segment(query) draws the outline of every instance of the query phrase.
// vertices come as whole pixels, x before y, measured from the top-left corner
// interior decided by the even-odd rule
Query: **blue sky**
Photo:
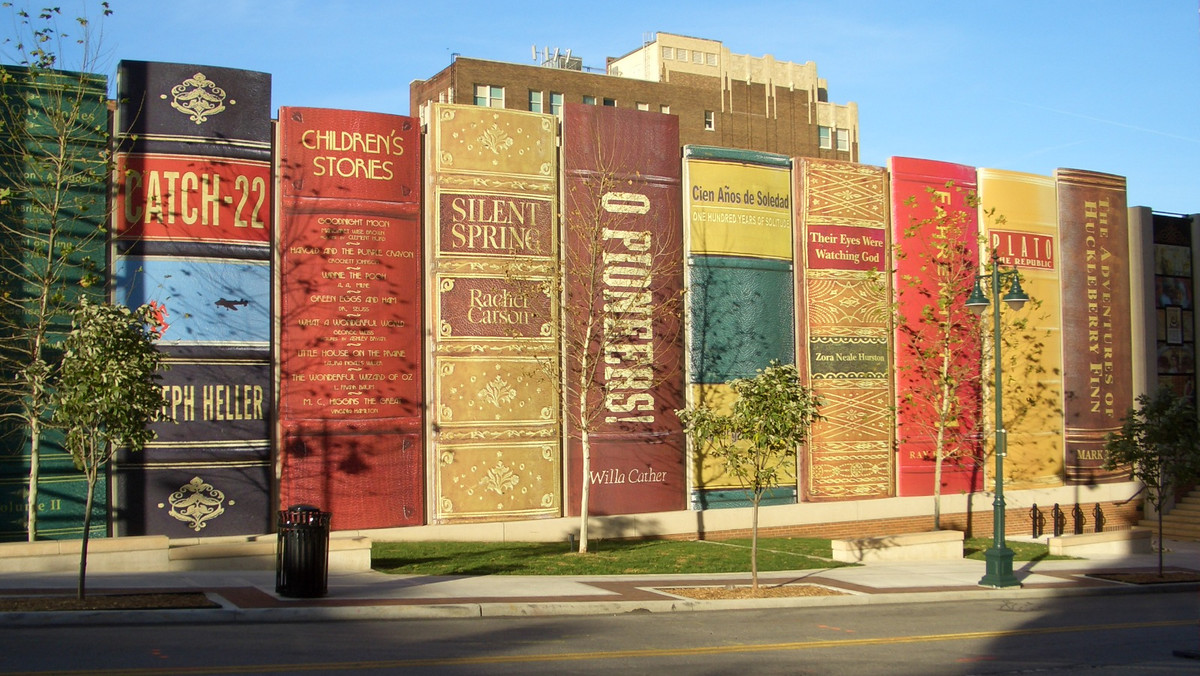
[[[104,22],[105,73],[113,74],[119,59],[168,61],[259,70],[273,74],[273,105],[328,107],[408,114],[409,81],[430,77],[451,63],[452,54],[531,64],[531,46],[570,49],[588,66],[603,67],[606,57],[627,54],[657,30],[720,40],[733,52],[800,62],[815,61],[835,103],[858,103],[863,163],[885,165],[889,156],[911,156],[1043,174],[1065,166],[1127,176],[1130,203],[1173,213],[1200,213],[1200,3],[1196,0],[971,0],[945,1],[847,0],[747,2],[546,2],[502,2],[347,0],[111,0],[115,13]],[[13,34],[9,9],[0,10],[0,37]],[[82,0],[57,0],[65,15],[77,14]]]

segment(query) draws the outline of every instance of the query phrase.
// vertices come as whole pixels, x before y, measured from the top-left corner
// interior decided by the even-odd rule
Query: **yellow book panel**
[[[693,489],[714,490],[732,490],[745,488],[737,478],[726,473],[724,465],[721,461],[706,454],[703,445],[697,444],[693,448],[692,464],[693,468]],[[702,405],[719,412],[728,412],[737,397],[728,383],[721,384],[691,385],[690,391],[692,406]],[[788,471],[781,475],[780,486],[792,486],[796,483],[795,470],[795,462],[791,462]]]
[[[434,133],[437,150],[434,169],[438,174],[448,173],[465,174],[473,173],[526,175],[551,180],[555,175],[557,150],[555,142],[557,120],[554,116],[468,105],[439,105],[434,108]],[[483,186],[478,180],[459,180],[461,184],[478,189],[488,189],[487,180]],[[448,180],[454,181],[452,176],[442,176]]]
[[[511,519],[558,515],[560,507],[558,445],[555,440],[543,443],[504,443],[464,446],[441,443],[437,457],[435,512],[439,521],[495,520],[499,517]]]
[[[446,358],[438,359],[436,381],[439,425],[447,431],[461,424],[478,428],[482,426],[506,426],[512,424],[555,425],[557,421],[556,389],[553,385],[549,372],[537,358]]]
[[[1054,177],[1027,173],[995,169],[979,168],[977,172],[978,188],[982,209],[996,208],[996,215],[1003,215],[1009,226],[1018,230],[1054,234],[1057,229],[1057,201]]]
[[[1060,267],[1058,257],[1056,186],[1053,177],[991,169],[977,170],[981,203],[980,221],[985,237],[981,253],[986,260],[994,249],[998,253],[1004,270],[1017,269],[1021,275],[1021,285],[1032,301],[1016,313],[1006,306],[1001,308],[1003,338],[1002,351],[1004,378],[1004,426],[1008,433],[1006,468],[1007,481],[1029,486],[1061,485],[1063,468],[1063,407]],[[995,430],[994,403],[984,405],[987,429]],[[992,353],[990,341],[986,348],[989,358]],[[992,439],[988,439],[989,452],[993,452]]]
[[[786,168],[751,166],[735,163],[691,159],[685,162],[686,204],[690,241],[688,254],[701,254],[748,256],[792,261],[792,220],[790,171]]]

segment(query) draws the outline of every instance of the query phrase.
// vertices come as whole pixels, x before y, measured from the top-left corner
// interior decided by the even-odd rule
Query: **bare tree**
[[[6,2],[2,6],[12,11],[13,36],[3,41],[4,56],[21,65],[0,67],[0,185],[4,186],[0,216],[0,379],[0,417],[10,449],[27,449],[30,464],[27,494],[27,532],[29,541],[37,538],[39,468],[50,416],[49,382],[60,355],[55,345],[70,328],[69,312],[82,296],[102,300],[107,177],[110,166],[106,78],[93,74],[100,58],[100,32],[85,15],[67,21],[56,6],[33,15]],[[112,14],[107,1],[98,3],[103,17]],[[66,59],[76,71],[59,70]]]
[[[973,287],[978,267],[978,241],[973,225],[978,203],[974,193],[962,194],[962,189],[951,182],[942,189],[927,188],[926,197],[933,205],[933,217],[911,219],[903,231],[903,240],[896,245],[895,258],[902,270],[897,283],[898,304],[896,321],[900,362],[898,377],[903,381],[897,401],[901,435],[909,439],[931,437],[934,468],[934,529],[940,529],[940,504],[943,464],[950,458],[969,464],[979,463],[981,325],[964,304]],[[917,207],[919,198],[912,196],[905,203],[909,208]]]
[[[604,134],[598,116],[586,117],[582,126],[590,167],[571,172],[566,176],[562,223],[564,234],[560,258],[546,290],[551,298],[559,300],[557,327],[562,353],[560,361],[539,360],[550,381],[559,388],[569,440],[581,446],[579,553],[588,553],[594,435],[602,431],[664,436],[677,434],[682,450],[682,429],[672,412],[682,400],[681,387],[671,395],[663,385],[682,378],[682,233],[677,205],[678,185],[661,177],[646,177],[642,172],[645,149],[636,134]]]

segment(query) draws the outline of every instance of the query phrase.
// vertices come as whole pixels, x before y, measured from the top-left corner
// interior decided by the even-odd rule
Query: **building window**
[[[543,92],[539,91],[531,90],[529,92],[529,111],[537,113],[543,113]]]
[[[670,106],[667,104],[663,104],[661,105],[660,106],[660,112],[664,114],[670,114]]]
[[[499,86],[489,85],[475,85],[475,105],[480,106],[498,108],[504,108],[504,88]]]
[[[838,151],[843,151],[847,152],[850,151],[850,145],[849,130],[845,129],[836,129],[837,147]]]
[[[832,128],[825,126],[818,126],[819,148],[824,149],[832,149]]]
[[[554,115],[561,115],[562,111],[563,101],[564,101],[562,93],[554,92],[550,92],[550,113]]]
[[[693,58],[693,63],[703,65],[704,61],[704,54],[698,50],[694,50],[692,54]]]
[[[650,108],[648,103],[641,102],[637,102],[636,105],[637,110],[642,111],[649,111]]]
[[[583,103],[589,105],[596,105],[597,100],[595,96],[585,95],[583,97]]]
[[[603,105],[609,107],[616,107],[616,100],[611,98],[603,98]]]
[[[672,59],[672,53],[673,51],[671,47],[667,47],[663,46],[661,52],[662,50],[662,58],[666,60]]]
[[[713,111],[705,111],[704,116],[704,126],[705,130],[715,130],[715,115]]]
[[[717,65],[717,55],[714,53],[705,53],[706,61],[706,65],[714,67]]]
[[[676,60],[687,61],[689,57],[688,50],[684,49],[676,49]]]

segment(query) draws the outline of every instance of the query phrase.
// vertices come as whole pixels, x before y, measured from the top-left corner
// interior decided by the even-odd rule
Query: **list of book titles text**
[[[299,231],[311,233],[307,241],[287,245],[284,292],[292,297],[290,316],[285,317],[284,345],[287,389],[292,392],[286,404],[305,417],[351,417],[399,415],[416,401],[410,395],[417,387],[413,366],[416,355],[410,355],[418,318],[409,316],[416,304],[406,301],[403,284],[420,278],[415,250],[402,246],[398,232],[412,225],[395,218],[319,215]]]

